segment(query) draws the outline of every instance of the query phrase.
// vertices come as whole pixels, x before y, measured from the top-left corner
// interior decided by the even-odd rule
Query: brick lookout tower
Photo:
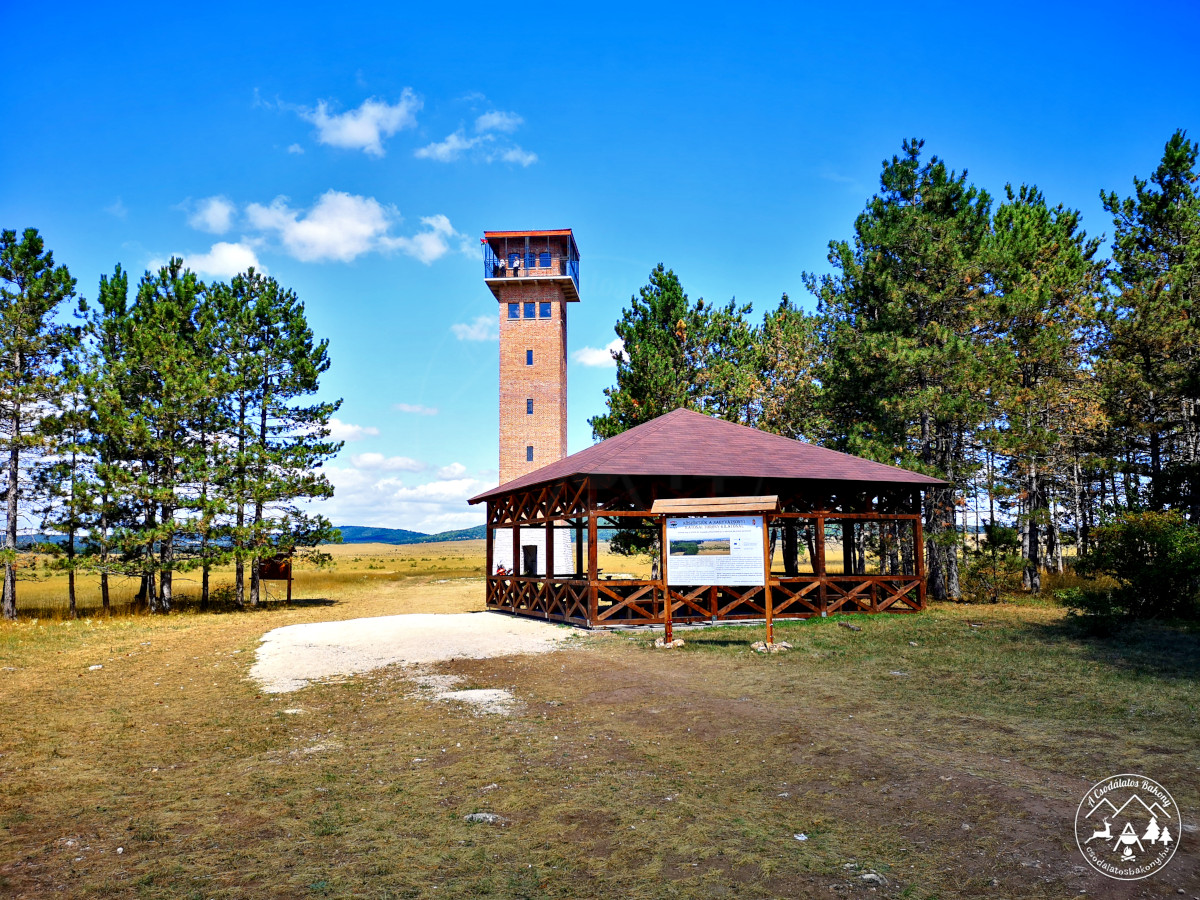
[[[571,229],[484,232],[484,280],[499,303],[499,482],[503,484],[567,456],[567,365],[566,348],[567,302],[579,302],[579,254]]]

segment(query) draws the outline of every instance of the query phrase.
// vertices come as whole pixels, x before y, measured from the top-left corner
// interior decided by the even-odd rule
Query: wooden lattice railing
[[[593,584],[585,580],[496,575],[487,579],[487,607],[533,617],[596,627],[637,624],[652,625],[664,623],[664,594],[660,582],[651,580],[602,580],[594,583],[596,602],[593,615],[588,615]],[[914,613],[924,608],[921,579],[911,575],[812,575],[787,578],[772,578],[771,587],[773,619],[803,618],[844,613]],[[764,587],[737,587],[707,585],[670,589],[673,622],[756,620],[766,618]]]

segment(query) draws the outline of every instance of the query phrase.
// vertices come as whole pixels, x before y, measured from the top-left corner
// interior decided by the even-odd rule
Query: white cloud
[[[128,210],[119,195],[114,202],[108,206],[104,207],[104,211],[119,219],[125,219],[128,214]]]
[[[400,216],[394,207],[386,207],[373,198],[329,189],[310,210],[291,208],[287,197],[278,197],[268,206],[252,202],[246,209],[247,218],[252,227],[277,238],[290,255],[301,261],[316,262],[333,260],[347,262],[374,250],[398,250],[426,264],[431,263],[449,251],[451,240],[462,238],[446,216],[440,214],[421,218],[423,229],[412,236],[393,236],[388,233]]]
[[[397,249],[428,265],[448,252],[450,240],[464,237],[453,228],[446,215],[439,214],[420,218],[425,229],[412,236],[385,237],[381,238],[381,245],[388,249]]]
[[[232,226],[236,210],[235,205],[226,197],[218,195],[199,200],[193,204],[189,204],[190,210],[188,217],[188,222],[191,227],[198,230],[214,234],[222,234],[228,231]]]
[[[461,478],[467,471],[466,467],[460,463],[454,462],[437,470],[437,478],[445,480],[449,480]]]
[[[449,162],[459,159],[464,152],[473,148],[490,137],[486,135],[466,139],[461,129],[449,135],[442,142],[435,142],[414,151],[415,157],[423,159],[430,159],[440,162]]]
[[[491,111],[480,115],[476,120],[475,127],[478,132],[496,131],[511,133],[515,131],[524,121],[522,117],[515,113],[500,111]]]
[[[297,143],[294,143],[288,146],[287,151],[290,154],[303,154],[305,151],[301,145]]]
[[[426,464],[411,458],[400,456],[384,457],[381,453],[370,452],[354,455],[351,459],[354,466],[361,469],[392,471],[399,471],[420,472],[427,468]]]
[[[588,367],[596,367],[600,368],[615,367],[616,363],[612,355],[614,353],[624,356],[624,349],[623,342],[618,337],[603,348],[583,347],[573,353],[572,358],[576,363]]]
[[[452,325],[451,330],[459,340],[474,341],[486,341],[498,339],[499,335],[499,327],[495,316],[483,315],[478,317],[468,324],[458,323]]]
[[[371,436],[376,436],[380,433],[377,428],[370,426],[362,426],[343,422],[336,418],[331,418],[329,423],[330,437],[335,441],[355,442]]]
[[[524,150],[520,146],[498,147],[494,143],[495,135],[487,132],[468,138],[461,129],[447,136],[445,140],[429,144],[414,151],[416,157],[446,163],[456,161],[469,151],[476,150],[472,157],[475,162],[491,163],[499,160],[524,166],[529,166],[538,160],[536,153]]]
[[[358,525],[405,528],[429,533],[462,528],[484,523],[485,511],[477,507],[467,506],[466,499],[491,487],[495,483],[467,477],[447,478],[423,484],[407,485],[393,474],[377,469],[366,469],[355,466],[339,467],[327,467],[327,474],[335,489],[334,497],[313,507],[339,525]],[[438,473],[454,468],[452,464],[441,468]]]
[[[363,151],[369,155],[381,157],[385,154],[382,140],[403,129],[415,126],[417,113],[424,105],[411,89],[405,88],[398,102],[392,104],[377,98],[370,98],[356,109],[338,114],[330,114],[327,101],[319,101],[314,110],[300,108],[299,115],[316,126],[318,141],[327,145]]]
[[[438,414],[438,409],[433,407],[428,407],[418,404],[397,403],[393,404],[392,409],[399,412],[419,415],[430,416]]]
[[[214,244],[207,253],[195,254],[181,254],[188,268],[200,275],[217,278],[231,278],[253,267],[256,271],[266,274],[266,269],[259,262],[253,248],[244,243],[219,242]]]
[[[505,150],[499,154],[499,158],[506,162],[514,163],[526,167],[534,163],[538,160],[536,153],[523,150],[519,145]]]
[[[389,212],[374,199],[331,190],[321,196],[313,208],[306,212],[290,208],[286,197],[277,197],[268,207],[254,202],[247,207],[246,214],[253,227],[277,235],[288,253],[301,261],[351,260],[373,248],[391,225]]]

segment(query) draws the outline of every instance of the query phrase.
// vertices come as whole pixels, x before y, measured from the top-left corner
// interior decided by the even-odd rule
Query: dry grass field
[[[683,650],[654,651],[650,632],[589,635],[576,646],[544,655],[453,662],[433,671],[463,677],[462,687],[506,687],[520,702],[511,716],[482,716],[416,692],[408,670],[395,668],[281,695],[263,695],[247,676],[260,636],[280,625],[407,612],[469,611],[482,608],[482,544],[337,546],[331,570],[298,572],[294,602],[250,611],[95,617],[92,593],[84,594],[84,619],[64,621],[53,581],[21,585],[23,619],[0,627],[0,895],[8,897],[326,897],[515,898],[800,897],[1020,898],[1200,896],[1200,832],[1186,831],[1167,870],[1142,882],[1118,883],[1087,870],[1073,841],[1073,817],[1086,788],[1107,775],[1134,770],[1156,779],[1173,792],[1191,826],[1200,819],[1200,635],[1150,624],[1106,640],[1087,636],[1049,602],[934,607],[922,615],[858,617],[859,633],[827,620],[777,626],[794,651],[765,658],[748,651],[761,627],[682,630]],[[480,810],[504,817],[497,825],[467,823],[463,816]],[[631,571],[620,558],[601,563],[611,571]]]

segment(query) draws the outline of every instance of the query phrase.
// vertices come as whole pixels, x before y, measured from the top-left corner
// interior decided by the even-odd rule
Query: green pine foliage
[[[17,618],[17,536],[21,518],[30,516],[35,487],[34,473],[47,447],[46,424],[63,388],[59,361],[73,346],[77,333],[54,318],[61,306],[75,296],[75,282],[65,266],[56,265],[38,232],[30,227],[19,236],[12,230],[0,230],[0,435],[6,472],[3,488],[6,505],[6,527],[3,554],[4,571],[2,608],[5,619]]]
[[[279,555],[316,554],[316,545],[337,538],[328,521],[308,509],[307,502],[332,496],[332,487],[319,469],[342,445],[329,439],[329,420],[341,402],[313,402],[329,363],[326,342],[315,339],[296,295],[251,269],[228,284],[204,284],[177,259],[141,278],[131,298],[129,276],[119,268],[101,279],[95,304],[79,306],[84,325],[65,325],[55,318],[56,307],[74,294],[74,282],[30,230],[21,238],[4,231],[0,264],[5,284],[0,310],[0,414],[8,433],[9,493],[6,612],[14,617],[18,522],[33,516],[43,532],[63,536],[43,547],[67,573],[72,614],[77,570],[99,572],[103,608],[108,609],[111,576],[140,578],[140,598],[149,611],[167,613],[173,607],[176,573],[201,570],[201,604],[208,602],[210,568],[236,558],[240,583],[250,567],[251,602],[258,602],[258,561]]]
[[[1178,130],[1166,144],[1161,162],[1148,180],[1134,178],[1134,195],[1120,200],[1115,193],[1101,194],[1106,209],[1113,215],[1115,230],[1111,276],[1113,291],[1101,309],[1103,328],[1099,366],[1109,416],[1124,445],[1124,471],[1129,475],[1127,503],[1156,509],[1182,504],[1193,519],[1200,516],[1200,336],[1196,323],[1196,306],[1200,299],[1200,194],[1197,190],[1197,158],[1200,146]]]

